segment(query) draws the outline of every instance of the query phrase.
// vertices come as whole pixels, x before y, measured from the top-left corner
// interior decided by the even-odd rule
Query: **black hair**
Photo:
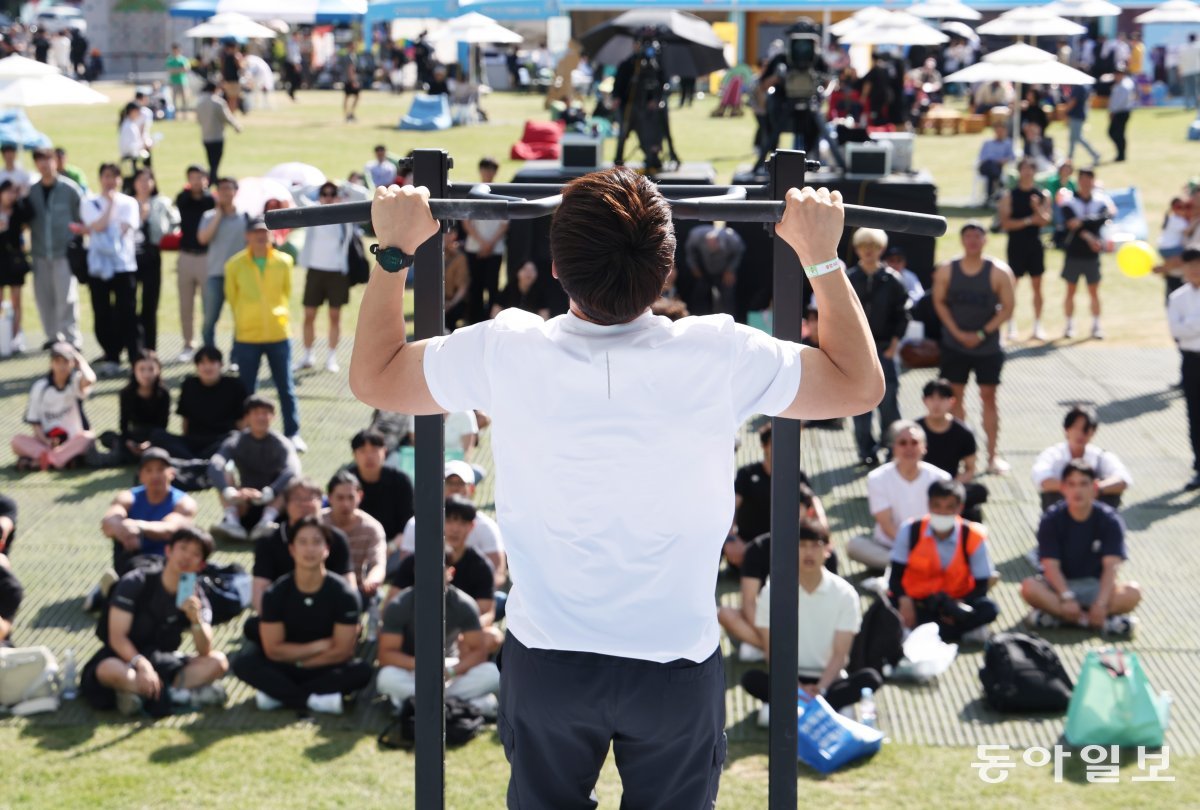
[[[983,224],[976,220],[969,220],[960,227],[960,237],[969,230],[976,230],[986,235],[987,231]]]
[[[1077,173],[1081,176],[1087,175],[1094,178],[1096,173],[1094,169],[1090,167],[1082,167],[1077,170]]]
[[[771,445],[773,428],[770,422],[765,427],[761,428],[758,432],[760,443],[764,448]]]
[[[332,494],[336,487],[347,484],[352,485],[356,491],[362,491],[362,484],[358,477],[348,470],[342,469],[335,473],[330,479],[327,485],[327,492]]]
[[[185,173],[185,177],[194,172],[202,173],[205,177],[209,176],[207,170],[200,166],[196,164],[192,164],[187,167]]]
[[[284,497],[285,501],[289,500],[294,493],[299,490],[304,490],[317,497],[323,497],[323,493],[320,487],[312,477],[306,476],[295,476],[288,481],[284,489]]]
[[[291,545],[302,529],[310,527],[315,528],[321,535],[325,542],[326,548],[331,548],[332,544],[333,536],[332,530],[320,520],[318,516],[310,515],[302,518],[297,522],[287,534],[287,544]]]
[[[938,395],[945,398],[950,398],[954,396],[953,388],[950,382],[944,378],[937,378],[926,383],[922,392],[922,398],[927,398],[934,395]]]
[[[366,428],[356,433],[351,440],[351,450],[355,451],[366,444],[370,444],[377,447],[386,447],[386,438],[382,432],[372,428]]]
[[[470,522],[475,520],[477,513],[477,509],[472,501],[462,496],[454,495],[445,499],[445,516],[447,520],[453,518],[465,522]]]
[[[223,354],[218,347],[211,345],[204,345],[197,350],[192,358],[197,365],[203,360],[212,360],[219,364],[223,363]]]
[[[798,498],[801,506],[806,510],[811,508],[816,498],[816,494],[808,484],[801,482],[798,486]]]
[[[827,546],[830,540],[828,532],[821,526],[813,520],[806,518],[801,518],[799,525],[798,541],[815,541]]]
[[[931,502],[934,498],[950,497],[954,497],[959,505],[965,502],[965,489],[962,483],[952,478],[947,480],[937,480],[930,484],[927,493],[928,498]]]
[[[119,178],[121,175],[120,167],[115,163],[109,162],[102,162],[99,167],[98,175],[103,176],[107,170],[115,174]]]
[[[265,408],[270,410],[274,414],[276,410],[275,404],[270,400],[256,394],[252,394],[244,400],[243,409],[243,415],[247,414],[252,410],[258,408]]]
[[[1181,255],[1181,262],[1186,263],[1197,261],[1200,261],[1200,249],[1194,248],[1186,248]]]
[[[222,176],[216,180],[214,186],[219,187],[223,183],[231,183],[235,192],[238,188],[238,182],[236,178],[229,176]]]
[[[1064,430],[1068,429],[1074,425],[1080,418],[1084,419],[1084,426],[1087,431],[1092,431],[1097,428],[1099,423],[1098,416],[1094,408],[1088,405],[1080,404],[1075,404],[1069,409],[1064,418],[1063,423]]]
[[[154,361],[158,366],[159,372],[153,386],[155,395],[160,398],[165,394],[169,396],[167,389],[162,380],[162,363],[156,352],[150,349],[141,349],[134,358],[130,366],[129,380],[124,389],[136,396],[138,388],[138,382],[135,369],[138,362],[145,361]]]
[[[1092,482],[1097,480],[1097,471],[1083,459],[1072,459],[1064,466],[1060,480],[1064,482],[1072,473],[1076,473],[1084,475]]]
[[[202,556],[206,561],[214,551],[215,546],[213,538],[207,532],[195,527],[184,527],[174,531],[167,540],[167,546],[172,547],[181,542],[193,542],[200,545]]]
[[[489,156],[483,156],[478,163],[478,169],[488,169],[499,170],[499,163],[493,158]]]

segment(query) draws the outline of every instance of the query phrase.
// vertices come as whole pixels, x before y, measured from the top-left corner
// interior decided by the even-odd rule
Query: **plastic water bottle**
[[[859,709],[859,722],[872,728],[877,728],[877,716],[875,700],[872,688],[868,687],[863,687],[860,694]]]
[[[5,300],[0,305],[0,357],[9,357],[13,352],[14,330],[13,331],[14,316],[11,301]]]
[[[379,598],[376,596],[372,598],[368,607],[367,628],[367,642],[375,642],[378,638],[378,633],[380,621],[380,613]]]
[[[1169,691],[1165,690],[1160,693],[1161,718],[1164,731],[1169,728],[1170,722],[1171,709],[1173,701],[1173,694]]]
[[[77,696],[77,678],[75,654],[73,648],[66,651],[62,684],[61,691],[61,697],[65,700],[74,700]]]

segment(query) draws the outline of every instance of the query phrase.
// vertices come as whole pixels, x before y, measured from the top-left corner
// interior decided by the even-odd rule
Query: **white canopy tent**
[[[1121,12],[1120,7],[1106,0],[1056,0],[1044,6],[1053,13],[1066,18],[1099,18],[1119,16]]]
[[[867,7],[856,12],[849,17],[831,25],[828,29],[830,34],[840,38],[853,29],[870,21],[886,17],[890,13],[885,9],[878,7]]]
[[[943,44],[949,41],[949,37],[926,23],[920,18],[902,11],[896,11],[858,26],[848,32],[840,38],[840,43],[853,45],[857,44],[906,46],[923,45],[927,46]]]
[[[978,11],[957,0],[927,0],[927,2],[919,2],[900,10],[925,19],[946,20],[968,20],[974,21],[982,19],[982,14]]]
[[[1200,5],[1190,0],[1167,0],[1167,1],[1135,18],[1135,22],[1142,24],[1179,24],[1200,23]]]
[[[184,35],[190,38],[201,39],[221,39],[227,37],[239,39],[274,39],[277,35],[274,30],[258,23],[243,14],[231,13],[218,13],[202,24],[186,30]]]

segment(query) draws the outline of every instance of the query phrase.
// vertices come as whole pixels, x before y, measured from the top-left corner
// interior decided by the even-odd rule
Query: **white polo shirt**
[[[492,518],[482,512],[477,512],[474,527],[467,537],[466,545],[483,554],[496,553],[503,553],[505,549],[502,534],[498,525]],[[415,538],[416,528],[415,517],[411,517],[405,526],[400,540],[400,549],[407,553],[415,553]]]
[[[568,314],[549,320],[511,308],[494,319],[431,340],[423,361],[426,380],[434,399],[448,412],[483,409],[493,416],[492,447],[495,461],[497,518],[505,539],[513,587],[506,608],[509,631],[530,648],[582,651],[661,662],[682,658],[702,662],[715,651],[720,637],[713,597],[722,544],[734,516],[734,433],[752,413],[778,414],[794,400],[800,381],[800,347],[733,322],[727,315],[685,318],[675,322],[646,312],[628,324],[601,327]]]
[[[822,568],[822,581],[811,594],[802,587],[798,587],[798,676],[819,678],[832,656],[834,639],[837,632],[857,633],[861,627],[860,600],[856,589],[841,577]],[[770,629],[770,605],[771,583],[769,579],[759,595],[756,605],[755,626],[761,628]]]

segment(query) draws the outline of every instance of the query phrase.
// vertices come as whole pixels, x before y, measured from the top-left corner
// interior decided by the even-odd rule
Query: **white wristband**
[[[841,261],[836,258],[827,261],[812,265],[805,266],[804,270],[808,278],[812,279],[830,273],[840,271],[842,267]]]
[[[236,500],[239,496],[239,491],[235,488],[231,486],[227,486],[222,492],[222,497],[227,501],[231,502]]]

